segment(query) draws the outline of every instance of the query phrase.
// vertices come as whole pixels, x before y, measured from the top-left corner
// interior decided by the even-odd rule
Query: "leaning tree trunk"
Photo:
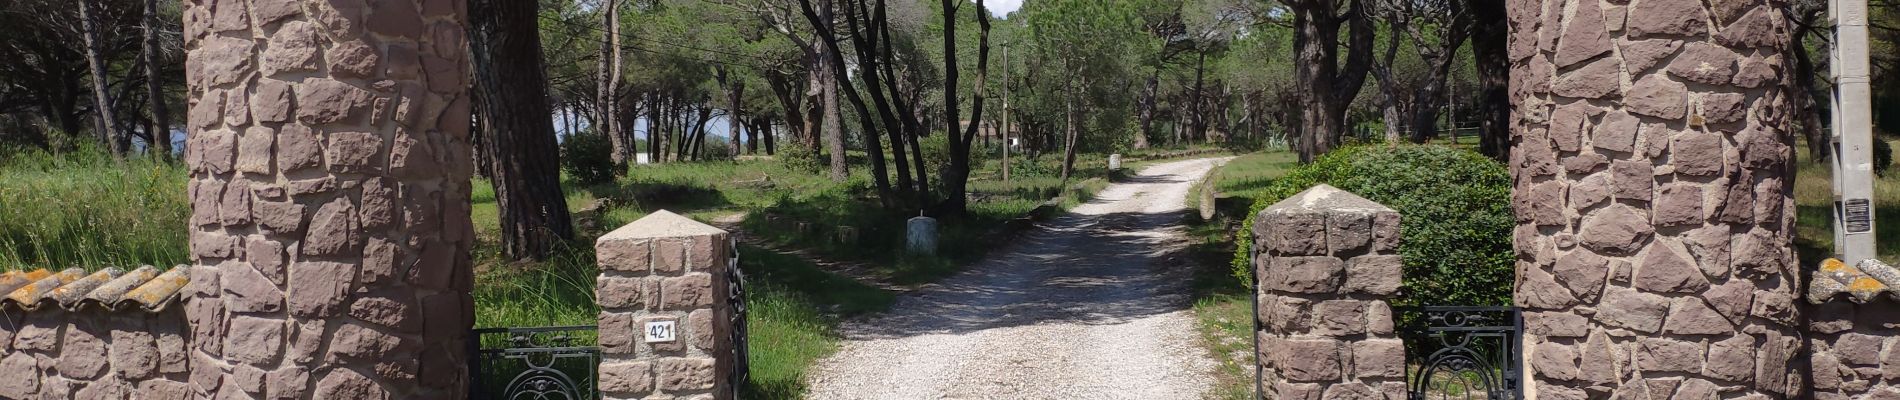
[[[153,126],[148,133],[151,137],[152,153],[158,154],[160,158],[170,158],[172,154],[171,127],[162,89],[162,76],[157,57],[159,46],[157,30],[157,0],[145,0],[141,28],[142,37],[141,56],[145,65],[146,77],[146,89]]]
[[[116,121],[107,89],[109,85],[103,53],[103,44],[99,34],[100,24],[96,19],[98,11],[94,0],[79,0],[78,3],[86,57],[91,78],[95,107],[95,135],[102,145],[106,146],[116,155],[123,156],[126,152],[125,146],[119,138],[120,134],[113,127]]]
[[[492,178],[500,214],[501,242],[504,254],[515,259],[545,259],[563,242],[574,237],[570,217],[560,184],[557,148],[545,94],[546,86],[537,20],[539,3],[530,1],[496,0],[470,0],[471,40],[470,46],[480,107],[486,114],[482,119],[486,124],[485,149],[492,159]]]

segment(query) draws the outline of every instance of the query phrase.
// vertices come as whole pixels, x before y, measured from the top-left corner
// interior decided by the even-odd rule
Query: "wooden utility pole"
[[[1834,132],[1833,182],[1836,201],[1834,224],[1835,242],[1835,256],[1849,265],[1857,265],[1864,260],[1874,258],[1877,253],[1874,220],[1872,154],[1872,119],[1868,33],[1868,0],[1831,0],[1828,10],[1835,27],[1835,45],[1830,66],[1835,83],[1832,113]]]

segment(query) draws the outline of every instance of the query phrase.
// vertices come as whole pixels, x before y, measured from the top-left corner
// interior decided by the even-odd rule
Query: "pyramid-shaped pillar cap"
[[[1324,213],[1341,212],[1364,213],[1395,213],[1396,211],[1386,206],[1332,186],[1322,183],[1272,205],[1261,212],[1264,213]]]
[[[600,237],[597,241],[604,242],[622,240],[681,237],[697,237],[729,234],[727,231],[702,223],[666,210],[658,210],[640,219],[616,229]]]

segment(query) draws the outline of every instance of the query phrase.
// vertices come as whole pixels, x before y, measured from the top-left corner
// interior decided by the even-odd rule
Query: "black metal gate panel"
[[[744,290],[744,274],[740,266],[736,239],[730,243],[730,259],[727,272],[728,284],[728,309],[732,311],[728,323],[731,328],[729,331],[733,366],[733,372],[729,377],[730,387],[737,392],[749,381],[749,359],[746,297]],[[734,398],[738,398],[736,392]]]
[[[558,326],[526,328],[490,328],[474,330],[473,356],[470,362],[471,398],[479,400],[508,400],[523,399],[546,400],[577,400],[602,398],[595,384],[600,357],[595,326]]]
[[[1394,308],[1401,325],[1400,334],[1407,341],[1408,386],[1409,398],[1413,400],[1452,399],[1518,400],[1523,398],[1521,378],[1522,356],[1520,345],[1522,322],[1519,309],[1512,307],[1423,306]]]

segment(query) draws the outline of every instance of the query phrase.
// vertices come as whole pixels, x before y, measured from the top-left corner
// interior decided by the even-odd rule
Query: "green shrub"
[[[564,169],[575,181],[584,185],[589,185],[612,182],[616,170],[612,158],[612,147],[608,139],[600,135],[584,133],[569,136],[562,144],[562,155],[561,162]]]
[[[1400,254],[1404,257],[1404,295],[1395,305],[1509,305],[1514,279],[1511,236],[1514,221],[1509,203],[1511,189],[1509,174],[1503,165],[1473,152],[1440,146],[1405,145],[1394,148],[1381,146],[1344,147],[1319,157],[1313,163],[1296,168],[1267,187],[1255,202],[1249,215],[1256,215],[1260,210],[1319,183],[1326,183],[1396,209],[1402,214]],[[1250,262],[1251,234],[1241,234],[1238,240],[1233,266],[1235,276],[1250,286],[1252,281]],[[1252,217],[1242,223],[1242,233],[1252,232]]]
[[[791,171],[809,174],[816,174],[826,170],[829,166],[828,160],[822,153],[811,151],[803,146],[794,145],[790,146],[780,146],[774,157],[780,162],[783,167]]]

